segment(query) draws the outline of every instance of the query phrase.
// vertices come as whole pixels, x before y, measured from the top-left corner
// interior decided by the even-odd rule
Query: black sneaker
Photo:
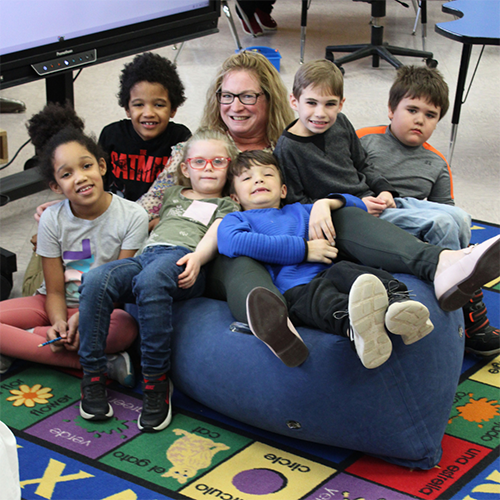
[[[152,432],[159,431],[165,428],[170,424],[172,417],[172,407],[170,403],[170,399],[173,392],[173,386],[170,380],[165,376],[156,381],[144,381],[142,385],[143,391],[143,407],[137,423],[139,429],[144,432]]]
[[[82,418],[89,420],[105,420],[113,416],[113,410],[107,399],[106,382],[106,376],[102,374],[100,375],[84,375],[81,384],[81,391],[80,414]]]
[[[465,350],[476,355],[487,357],[496,355],[500,353],[500,330],[492,326],[487,317],[487,309],[483,301],[483,293],[480,288],[463,308],[465,326],[465,332],[466,336],[465,343]]]

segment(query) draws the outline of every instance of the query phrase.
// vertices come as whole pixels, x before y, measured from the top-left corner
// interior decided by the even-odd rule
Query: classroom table
[[[473,45],[500,45],[500,17],[498,0],[456,0],[442,5],[442,11],[457,16],[461,19],[435,24],[435,31],[439,34],[463,44],[462,53],[452,116],[452,128],[447,161],[451,162],[457,135],[460,114],[467,75]]]

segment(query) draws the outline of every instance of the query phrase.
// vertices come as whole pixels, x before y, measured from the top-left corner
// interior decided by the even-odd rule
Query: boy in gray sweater
[[[325,197],[334,192],[342,192],[360,197],[366,205],[368,213],[389,221],[425,241],[445,248],[458,249],[466,247],[470,239],[470,216],[454,205],[451,193],[451,173],[442,155],[423,146],[448,108],[447,85],[432,73],[433,84],[417,86],[417,90],[399,84],[399,100],[390,106],[391,129],[402,129],[401,136],[393,146],[399,149],[393,169],[386,169],[387,160],[392,150],[379,148],[378,155],[367,154],[348,119],[341,112],[345,99],[343,95],[343,75],[334,64],[325,60],[316,60],[303,65],[296,73],[290,100],[292,108],[298,112],[299,118],[288,127],[278,141],[275,152],[282,166],[289,189],[286,201],[308,203]],[[467,329],[467,349],[477,354],[492,355],[500,352],[499,331],[489,325],[480,289],[464,310]],[[311,214],[311,223],[318,237],[323,237],[325,227],[331,222],[329,213]],[[418,169],[400,171],[399,167],[408,154],[418,149],[421,164]],[[420,200],[417,195],[422,191],[426,193]],[[416,115],[417,126],[410,120]],[[406,122],[404,118],[411,124],[405,127]]]
[[[372,165],[380,175],[384,175],[399,193],[399,197],[395,199],[396,209],[387,208],[380,217],[393,223],[424,241],[452,249],[460,249],[469,246],[471,233],[471,216],[454,204],[452,176],[450,167],[442,154],[427,143],[441,118],[446,114],[449,106],[448,87],[439,71],[423,66],[403,66],[398,72],[389,93],[389,125],[362,128],[356,132]],[[481,288],[463,308],[466,331],[466,350],[484,356],[500,354],[500,329],[490,326]]]

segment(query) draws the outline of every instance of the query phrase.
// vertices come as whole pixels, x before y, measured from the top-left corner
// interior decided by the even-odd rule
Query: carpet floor
[[[438,467],[428,471],[409,470],[356,452],[287,438],[242,424],[217,413],[176,392],[173,397],[174,417],[169,427],[157,435],[139,433],[136,423],[142,405],[140,393],[110,384],[108,391],[115,414],[110,421],[93,423],[79,416],[80,373],[60,370],[45,366],[17,362],[0,380],[0,418],[12,429],[17,439],[23,499],[78,500],[218,499],[223,500],[271,499],[280,500],[369,500],[442,499],[492,500],[500,497],[500,375],[500,355],[493,359],[484,359],[465,354],[462,375],[443,441],[443,457]],[[491,324],[500,326],[500,277],[483,288]],[[473,242],[480,242],[500,232],[498,227],[475,221],[473,225]]]

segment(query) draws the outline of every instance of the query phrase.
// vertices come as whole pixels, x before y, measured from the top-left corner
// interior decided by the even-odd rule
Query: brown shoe
[[[286,365],[290,367],[297,367],[307,359],[309,352],[307,347],[289,319],[288,316],[287,308],[280,298],[270,291],[262,287],[256,287],[248,294],[246,304],[248,323],[253,334],[267,345],[273,352]]]

